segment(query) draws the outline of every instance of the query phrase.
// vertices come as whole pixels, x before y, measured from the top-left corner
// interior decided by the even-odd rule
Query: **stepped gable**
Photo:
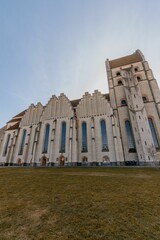
[[[89,117],[99,115],[108,114],[110,110],[109,110],[110,108],[108,94],[104,95],[102,94],[97,90],[96,89],[92,95],[87,92],[83,95],[83,97],[79,103],[77,107],[77,113],[78,117]]]
[[[43,107],[41,103],[39,102],[38,101],[37,105],[31,104],[30,106],[25,113],[25,114],[22,119],[21,123],[21,127],[29,126],[31,125],[38,124],[38,123],[40,120],[41,114],[42,116]]]
[[[54,95],[52,96],[44,108],[43,116],[42,117],[42,121],[51,119],[62,118],[69,117],[73,116],[73,112],[72,105],[70,101],[66,96],[64,93],[61,93],[59,97],[57,97]]]

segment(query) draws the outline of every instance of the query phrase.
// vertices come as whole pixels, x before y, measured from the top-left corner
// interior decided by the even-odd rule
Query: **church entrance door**
[[[65,158],[62,154],[60,157],[60,166],[64,166],[65,160]]]
[[[44,155],[42,158],[42,166],[46,166],[47,159]]]

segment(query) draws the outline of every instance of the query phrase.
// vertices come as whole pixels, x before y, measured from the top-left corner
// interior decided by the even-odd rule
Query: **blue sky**
[[[85,91],[92,93],[96,88],[103,93],[108,92],[105,64],[105,58],[113,59],[133,53],[136,49],[140,49],[144,54],[146,59],[149,63],[157,80],[160,84],[160,0],[72,0],[0,0],[0,81],[1,85],[0,104],[0,128],[15,115],[27,108],[32,103],[40,102],[45,105],[49,99],[53,94],[58,95],[63,92],[71,99],[81,98]]]

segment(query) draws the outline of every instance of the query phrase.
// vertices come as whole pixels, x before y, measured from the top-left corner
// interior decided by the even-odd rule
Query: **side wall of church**
[[[77,107],[77,115],[79,123],[78,131],[79,147],[79,158],[83,163],[83,160],[87,158],[88,163],[96,162],[100,165],[107,163],[108,160],[112,165],[123,164],[123,157],[121,141],[119,135],[119,128],[115,123],[113,118],[113,112],[107,99],[99,92],[95,91],[92,96],[86,92]],[[82,132],[82,125],[86,122],[87,130],[87,150],[83,151],[83,147],[82,145],[83,141]],[[106,147],[103,143],[102,137],[102,133],[101,124],[104,120],[106,127],[106,132],[107,138]]]
[[[7,153],[1,153],[1,163],[13,165],[52,165],[57,166],[65,164],[66,165],[119,165],[124,164],[122,146],[120,137],[119,126],[111,108],[109,101],[100,92],[96,91],[91,95],[86,93],[82,98],[74,109],[67,97],[63,93],[59,97],[53,96],[44,108],[39,102],[36,106],[32,104],[25,113],[21,121],[18,129],[14,130],[6,131],[3,141],[3,149],[5,149],[5,145],[8,144],[8,148]],[[86,122],[86,139],[87,149],[83,149],[82,124]],[[65,136],[62,136],[62,127],[65,123]],[[103,130],[101,125],[103,120],[105,127]],[[8,143],[6,142],[9,134],[10,138]],[[62,138],[65,138],[65,143],[63,142]],[[102,137],[102,131],[103,131],[104,140]],[[48,127],[48,132],[46,135],[46,130]],[[66,146],[62,146],[62,141],[64,145]]]

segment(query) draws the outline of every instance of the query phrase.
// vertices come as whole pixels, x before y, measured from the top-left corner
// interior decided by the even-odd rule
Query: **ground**
[[[66,240],[125,240],[160,240],[160,169],[156,168],[58,168],[23,168],[0,168],[0,239],[29,240],[47,239]]]

